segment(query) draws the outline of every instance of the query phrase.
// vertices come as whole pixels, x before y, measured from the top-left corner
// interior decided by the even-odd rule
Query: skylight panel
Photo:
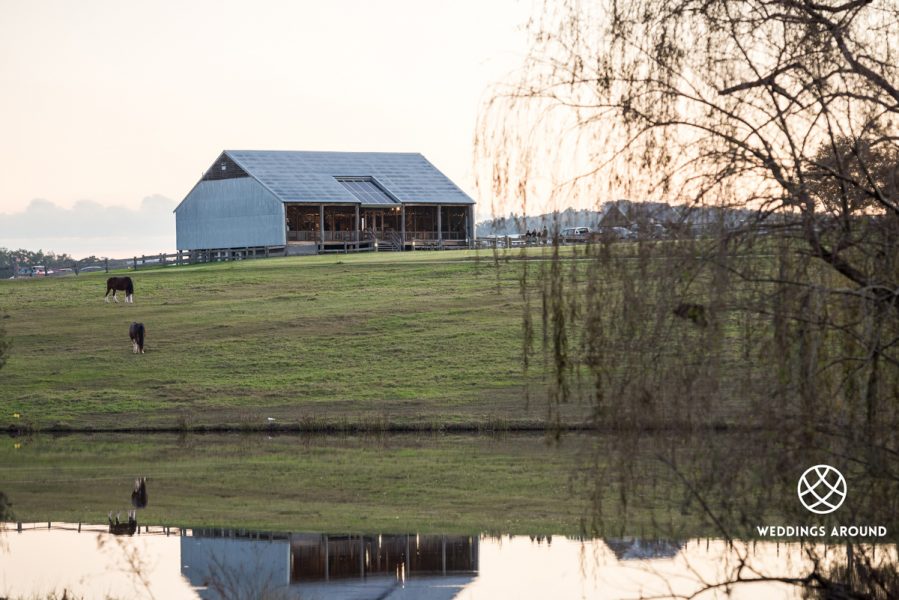
[[[335,177],[335,180],[339,183],[356,198],[363,204],[370,205],[382,205],[387,204],[392,205],[398,203],[393,198],[370,177]]]

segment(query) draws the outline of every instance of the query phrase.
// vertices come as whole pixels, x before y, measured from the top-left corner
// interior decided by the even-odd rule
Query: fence
[[[134,256],[128,266],[133,270],[137,270],[141,268],[175,266],[215,262],[264,258],[268,258],[272,256],[283,256],[285,251],[284,246],[261,246],[253,247],[180,251],[169,254],[147,255]]]
[[[56,277],[76,275],[89,272],[108,272],[112,270],[138,270],[144,268],[153,268],[215,262],[284,256],[285,246],[260,246],[256,247],[198,250],[135,256],[128,258],[74,261],[63,266],[58,266],[36,273],[30,268],[13,266],[0,268],[0,277],[5,278]]]
[[[182,251],[138,256],[127,258],[73,261],[65,266],[58,266],[44,273],[27,272],[26,268],[19,269],[14,265],[0,266],[0,278],[59,276],[77,275],[81,273],[117,270],[135,270],[216,262],[285,256],[288,250],[284,245]],[[458,232],[444,232],[442,241],[438,241],[438,234],[433,232],[406,231],[406,243],[411,242],[411,249],[441,249],[469,247],[470,241]],[[326,232],[325,239],[331,247],[322,251],[351,252],[376,249],[375,236],[369,232],[363,232],[362,240],[356,241],[356,232]],[[394,233],[397,240],[393,249],[402,249],[401,235]],[[291,232],[301,234],[316,232]],[[316,237],[303,235],[298,237]]]

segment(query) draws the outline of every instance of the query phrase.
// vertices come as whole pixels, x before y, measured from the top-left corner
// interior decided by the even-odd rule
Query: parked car
[[[565,228],[561,230],[560,237],[563,243],[572,243],[585,242],[590,240],[592,235],[591,230],[587,227],[574,227],[572,228]]]
[[[30,268],[32,272],[31,275],[33,277],[40,277],[45,276],[49,273],[46,267],[41,265],[36,265]]]

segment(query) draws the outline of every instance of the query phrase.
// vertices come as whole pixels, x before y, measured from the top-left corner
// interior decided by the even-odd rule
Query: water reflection
[[[229,589],[252,586],[256,595],[261,596],[288,588],[290,592],[303,598],[327,597],[338,598],[384,598],[407,589],[430,590],[429,598],[452,598],[463,587],[473,581],[477,574],[479,538],[475,536],[419,535],[380,535],[266,534],[229,530],[194,529],[181,538],[182,573],[204,598],[230,597]]]
[[[184,529],[141,526],[133,538],[108,535],[105,526],[43,525],[7,526],[0,539],[0,598],[42,598],[67,591],[68,597],[232,599],[269,598],[297,599],[334,598],[345,600],[412,598],[473,600],[483,598],[622,598],[688,596],[702,589],[706,582],[725,582],[739,572],[754,580],[731,588],[732,598],[801,597],[801,588],[784,581],[761,581],[758,577],[800,578],[812,571],[808,550],[825,563],[818,568],[841,569],[852,563],[852,547],[752,541],[731,543],[712,539],[680,541],[631,538],[583,539],[560,537],[425,535],[342,535],[269,533],[222,529]],[[896,563],[896,546],[886,545],[870,548],[880,562]],[[710,592],[708,597],[724,596],[726,588]]]
[[[617,539],[606,539],[605,542],[619,561],[632,560],[642,560],[656,558],[672,558],[682,549],[682,543],[668,540],[645,540],[637,538],[619,538]]]

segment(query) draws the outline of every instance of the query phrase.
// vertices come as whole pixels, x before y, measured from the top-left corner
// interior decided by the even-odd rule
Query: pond
[[[814,516],[800,506],[794,476],[815,456],[793,455],[788,465],[775,443],[744,435],[673,436],[567,435],[557,442],[540,435],[274,435],[252,434],[79,435],[11,437],[0,440],[0,510],[6,522],[0,538],[0,597],[7,598],[181,598],[621,598],[689,596],[709,585],[710,598],[733,591],[737,597],[808,597],[808,583],[857,584],[861,574],[873,574],[883,589],[896,590],[895,497],[878,497],[863,475],[843,466],[850,491],[837,516]],[[132,488],[137,477],[146,477],[147,503],[128,530]],[[873,535],[860,539],[828,535],[836,526],[864,526]],[[805,533],[764,533],[760,527],[790,526]],[[108,518],[121,520],[111,536]],[[676,464],[662,451],[675,450]]]
[[[624,598],[686,596],[733,575],[733,566],[745,560],[747,574],[775,574],[779,577],[801,577],[810,571],[810,560],[803,560],[798,544],[724,542],[720,540],[641,540],[633,538],[579,539],[562,536],[525,536],[388,534],[366,535],[255,532],[221,529],[142,528],[135,536],[113,536],[102,527],[59,523],[12,526],[4,532],[0,564],[0,591],[5,597],[38,598],[57,596],[126,598],[330,598],[351,600],[398,598],[466,599],[485,598]],[[759,582],[735,587],[733,598],[801,597],[799,587],[781,582]],[[844,548],[828,548],[827,561],[844,564],[847,558]],[[709,598],[725,593],[709,591]]]

